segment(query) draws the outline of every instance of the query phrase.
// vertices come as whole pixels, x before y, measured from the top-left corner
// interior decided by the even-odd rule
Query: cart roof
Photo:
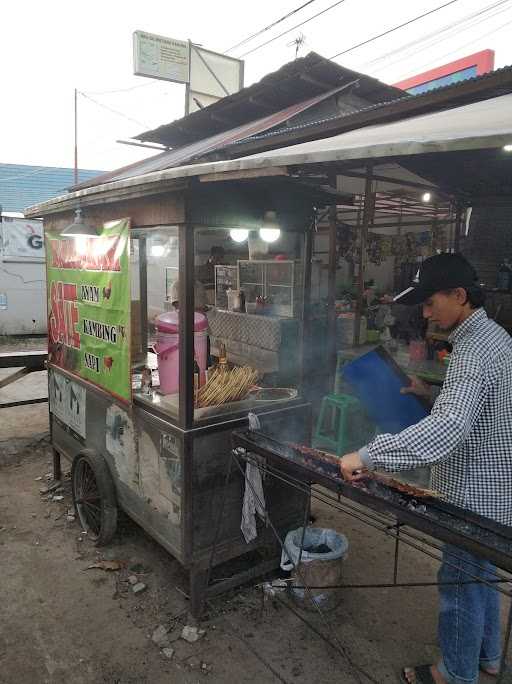
[[[128,198],[130,189],[139,190],[144,186],[167,184],[168,191],[174,184],[178,190],[186,179],[199,176],[201,180],[229,180],[235,178],[255,178],[263,176],[287,175],[287,167],[313,165],[353,161],[388,160],[392,158],[414,157],[422,154],[496,149],[512,143],[512,93],[501,96],[439,112],[412,117],[408,119],[363,128],[330,137],[230,160],[189,165],[146,174],[127,179],[110,182],[64,195],[31,207],[26,212],[26,216],[34,217],[65,210],[87,198],[89,204],[104,193],[119,192],[120,198]]]

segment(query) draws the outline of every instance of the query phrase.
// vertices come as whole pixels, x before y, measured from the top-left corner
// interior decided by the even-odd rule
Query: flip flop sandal
[[[488,670],[485,668],[481,666],[479,666],[479,670],[488,676],[495,679],[496,678],[497,678],[499,674],[499,670],[493,671]]]
[[[435,681],[432,676],[430,669],[431,665],[423,665],[413,668],[405,668],[401,671],[401,675],[400,680],[403,684],[410,684],[405,674],[405,669],[413,669],[415,676],[415,684],[435,684]]]

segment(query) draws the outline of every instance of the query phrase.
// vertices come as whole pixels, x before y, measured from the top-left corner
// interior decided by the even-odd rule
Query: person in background
[[[225,263],[225,251],[223,247],[218,245],[213,245],[210,250],[210,254],[207,260],[204,264],[197,266],[195,270],[196,276],[207,288],[213,288],[215,281],[215,266]]]
[[[506,525],[512,525],[512,340],[506,332],[487,316],[483,308],[484,293],[479,286],[475,270],[461,255],[440,253],[422,263],[416,283],[395,298],[397,302],[411,305],[423,303],[423,317],[450,333],[449,340],[453,347],[445,381],[429,416],[398,434],[382,434],[357,452],[344,455],[339,464],[345,480],[357,479],[365,474],[360,471],[378,469],[388,471],[407,470],[423,466],[432,466],[432,485],[448,502]],[[477,684],[479,669],[497,675],[501,655],[499,594],[493,587],[479,582],[460,584],[475,577],[492,581],[495,569],[491,564],[456,547],[445,545],[439,573],[440,608],[438,630],[441,658],[437,664],[403,669],[401,681],[412,684]],[[402,390],[426,397],[430,394],[430,387],[415,378],[410,387]]]
[[[194,306],[196,311],[204,312],[208,309],[207,304],[205,290],[202,282],[196,279],[194,283]],[[169,298],[173,307],[177,310],[179,309],[179,278],[172,283],[169,295]]]

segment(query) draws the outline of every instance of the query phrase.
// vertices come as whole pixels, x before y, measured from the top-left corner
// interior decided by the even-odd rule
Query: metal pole
[[[141,350],[144,355],[144,363],[147,364],[148,340],[148,306],[147,283],[147,250],[146,237],[139,237],[139,275],[140,297],[140,322],[141,344]]]
[[[78,163],[77,140],[77,90],[75,87],[74,92],[74,184],[76,185],[78,182]]]
[[[303,293],[302,328],[301,379],[302,392],[308,395],[311,388],[312,349],[311,330],[311,276],[313,244],[313,228],[310,228],[305,231],[303,246],[304,251],[303,258]]]
[[[354,346],[358,345],[360,341],[360,329],[363,304],[364,290],[364,277],[366,254],[368,228],[373,219],[375,204],[375,198],[372,189],[372,179],[373,165],[368,163],[366,172],[365,193],[363,215],[363,219],[360,234],[359,265],[358,280],[358,288],[357,303],[354,332]]]
[[[182,428],[189,429],[193,426],[194,416],[194,313],[195,306],[194,295],[194,229],[190,217],[191,189],[185,193],[185,223],[179,226],[179,343],[180,347],[179,370],[179,423]]]
[[[334,377],[337,361],[336,338],[336,312],[335,308],[336,294],[336,278],[337,256],[337,206],[334,204],[329,206],[329,251],[328,274],[328,308],[327,353],[327,367],[328,377]],[[331,185],[334,183],[331,178]]]

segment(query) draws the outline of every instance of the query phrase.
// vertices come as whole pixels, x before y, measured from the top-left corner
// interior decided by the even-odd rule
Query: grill
[[[303,452],[260,431],[235,430],[232,435],[234,448],[240,447],[249,452],[265,457],[267,465],[282,477],[309,485],[315,484],[380,513],[393,516],[399,524],[408,526],[424,533],[435,539],[462,548],[491,562],[503,570],[512,572],[512,528],[508,527],[436,498],[418,498],[413,495],[399,491],[378,480],[369,479],[357,484],[347,483],[339,476],[336,464],[323,458],[321,453],[309,449],[306,457]]]

